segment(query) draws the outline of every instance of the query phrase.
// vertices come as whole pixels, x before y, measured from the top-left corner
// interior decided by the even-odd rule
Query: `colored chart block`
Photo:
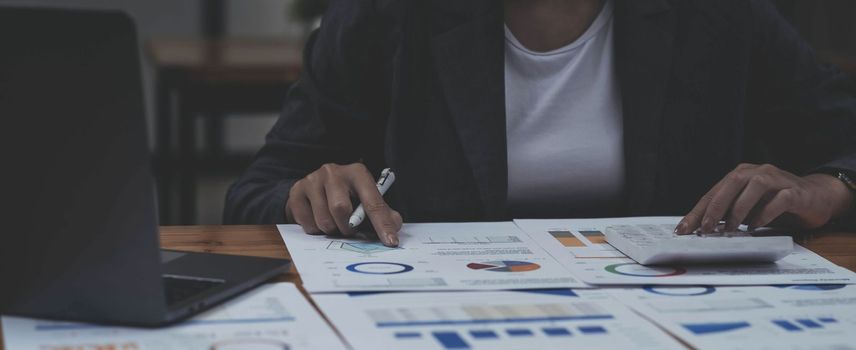
[[[582,235],[592,243],[597,244],[606,244],[607,242],[605,238],[605,236],[601,231],[597,231],[591,230],[592,231],[585,230],[587,231],[579,231]]]
[[[557,240],[565,247],[584,247],[586,246],[580,239],[575,236],[569,231],[564,230],[560,231],[558,230],[556,231],[548,231],[550,235],[551,235]]]
[[[474,270],[482,270],[498,272],[522,272],[536,270],[541,266],[535,263],[520,261],[487,261],[489,262],[469,263],[467,267]]]
[[[541,329],[547,336],[555,337],[553,336],[571,336],[571,332],[568,329],[560,327],[546,327]]]
[[[494,339],[498,338],[498,336],[494,331],[490,330],[472,330],[469,332],[472,337],[476,339]]]
[[[701,335],[715,333],[719,333],[731,331],[743,328],[751,327],[748,322],[728,322],[726,323],[713,323],[691,324],[683,324],[682,326],[691,332],[697,335]]]
[[[789,332],[798,332],[802,331],[802,328],[789,321],[785,320],[773,320],[772,322],[776,325],[785,330]]]
[[[527,337],[532,336],[534,335],[532,331],[528,329],[524,329],[520,328],[522,329],[506,329],[506,332],[509,336],[514,337]]]
[[[600,326],[582,326],[578,327],[578,329],[581,333],[586,334],[605,334],[608,332],[607,331],[604,327]]]
[[[819,323],[813,320],[809,319],[799,319],[795,320],[801,325],[807,328],[823,328],[823,326]]]
[[[439,343],[446,349],[472,349],[469,345],[460,335],[455,332],[433,332],[432,334]]]

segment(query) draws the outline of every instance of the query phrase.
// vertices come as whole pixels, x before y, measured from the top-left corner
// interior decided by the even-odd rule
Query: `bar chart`
[[[334,324],[340,324],[346,338],[361,340],[351,344],[355,349],[378,349],[382,348],[439,350],[482,349],[502,350],[507,349],[569,348],[581,347],[602,348],[605,343],[612,348],[647,348],[651,349],[674,348],[673,340],[623,306],[605,299],[594,300],[576,293],[542,293],[498,291],[477,293],[456,292],[363,294],[350,296],[328,294],[312,296]],[[360,337],[349,337],[349,334],[360,334]]]
[[[466,331],[428,331],[424,332],[412,331],[395,332],[393,336],[400,340],[416,340],[426,338],[433,339],[443,349],[471,349],[483,346],[495,346],[498,340],[533,338],[561,338],[577,336],[587,336],[608,335],[608,331],[604,326],[594,325],[592,326],[565,327],[555,326],[521,328],[517,327],[490,329],[474,329]]]
[[[647,288],[630,288],[612,291],[613,296],[649,318],[694,347],[717,349],[823,349],[852,348],[856,337],[853,332],[856,327],[856,288],[852,285],[841,287],[837,285],[802,285],[798,288],[780,285],[750,287],[720,286],[705,294],[700,287],[678,288],[657,288],[657,293],[653,293]]]

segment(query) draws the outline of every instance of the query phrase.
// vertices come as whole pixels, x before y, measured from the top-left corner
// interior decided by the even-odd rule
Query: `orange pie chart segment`
[[[498,272],[523,272],[536,270],[540,268],[540,265],[531,262],[517,261],[509,261],[494,261],[469,263],[467,267],[474,270],[482,270]]]

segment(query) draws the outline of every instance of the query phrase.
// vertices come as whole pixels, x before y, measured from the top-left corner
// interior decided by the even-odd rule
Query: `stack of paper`
[[[344,344],[292,284],[269,284],[182,324],[167,329],[147,330],[3,317],[3,331],[7,349],[338,349],[347,347],[358,349],[566,349],[570,348],[667,349],[684,347],[678,340],[700,349],[768,348],[773,349],[854,349],[856,334],[856,284],[856,275],[797,245],[789,256],[775,263],[645,267],[634,262],[606,242],[604,232],[611,225],[676,225],[678,217],[641,218],[544,220],[517,220],[513,222],[449,224],[405,224],[400,234],[400,246],[394,249],[373,241],[306,235],[297,225],[282,225],[278,227],[303,281],[317,305],[344,338]]]
[[[592,290],[565,290],[470,292],[336,294],[317,294],[312,297],[355,349],[489,349],[493,350],[512,349],[681,349],[679,343],[625,307],[604,296],[602,291]]]
[[[649,284],[668,285],[756,285],[779,284],[856,283],[856,274],[834,264],[801,246],[795,244],[792,254],[775,263],[755,264],[676,266],[649,267],[638,264],[610,246],[603,237],[607,226],[641,224],[676,226],[681,217],[643,217],[637,218],[535,220],[515,220],[516,224],[577,277],[590,284],[601,285],[645,285]],[[589,252],[594,250],[610,252],[599,256]]]
[[[483,290],[586,287],[587,285],[573,277],[571,273],[527,235],[510,222],[494,223],[406,224],[399,234],[400,244],[398,248],[385,247],[380,243],[307,235],[296,225],[280,225],[279,227],[293,260],[301,274],[304,288],[310,292],[456,290]]]
[[[744,287],[715,287],[711,286],[690,288],[649,287],[633,289],[610,290],[616,298],[652,320],[667,330],[695,347],[709,349],[856,349],[856,285],[840,285],[795,285]]]
[[[851,286],[844,289],[845,283],[856,283],[856,275],[797,245],[789,256],[775,263],[758,264],[645,267],[634,262],[606,242],[604,232],[611,225],[677,225],[678,217],[632,218],[576,220],[517,220],[513,223],[406,224],[400,235],[400,248],[389,248],[375,242],[305,235],[298,226],[282,225],[279,229],[312,298],[354,349],[462,349],[669,348],[682,347],[676,337],[697,348],[756,348],[774,344],[771,348],[826,347],[846,349],[847,341],[856,345],[856,335],[842,330],[856,324],[853,312],[820,305],[856,305]],[[838,287],[837,293],[810,300],[799,294],[811,289],[826,292]],[[731,290],[743,292],[745,297],[719,299],[720,293]],[[755,287],[713,287],[708,285],[750,285]],[[770,284],[795,285],[787,288],[763,286]],[[387,291],[424,291],[392,294]],[[774,338],[784,332],[792,337]],[[499,289],[527,291],[486,291]],[[536,289],[555,287],[576,289]],[[625,289],[629,284],[641,287]],[[792,310],[800,304],[802,311]]]
[[[174,350],[197,349],[214,350],[239,349],[345,349],[344,344],[292,283],[277,283],[262,286],[235,299],[178,325],[162,329],[147,329],[101,326],[83,323],[61,322],[3,316],[2,321],[5,348],[11,350]]]

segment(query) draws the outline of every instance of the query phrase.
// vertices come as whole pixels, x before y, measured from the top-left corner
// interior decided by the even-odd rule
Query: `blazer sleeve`
[[[775,161],[789,170],[804,174],[830,168],[856,172],[856,103],[852,81],[834,67],[818,64],[813,50],[767,0],[754,0],[749,3],[752,25],[752,52],[749,87],[751,116],[762,116],[754,120],[748,136],[765,138]]]
[[[250,166],[231,186],[227,192],[223,218],[224,224],[269,224],[285,222],[284,210],[290,189],[297,181],[326,163],[372,162],[382,157],[383,126],[388,107],[386,69],[395,35],[390,7],[379,1],[359,0],[335,0],[330,3],[320,28],[311,35],[304,49],[304,65],[300,79],[288,91],[280,118],[266,136],[265,143]]]

